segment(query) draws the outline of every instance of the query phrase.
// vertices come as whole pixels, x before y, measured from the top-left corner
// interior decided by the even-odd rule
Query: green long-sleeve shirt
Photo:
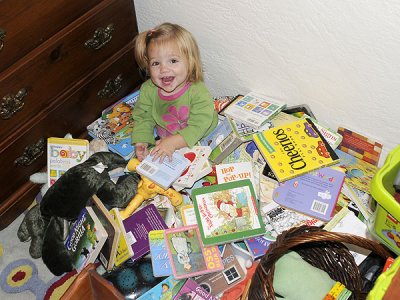
[[[163,137],[175,134],[180,134],[184,139],[189,147],[193,147],[201,138],[209,134],[215,127],[218,121],[217,113],[214,108],[213,99],[208,90],[203,82],[192,83],[188,85],[175,95],[167,97],[163,96],[159,93],[158,89],[149,79],[141,86],[139,98],[133,110],[134,125],[132,135],[132,143],[145,142],[145,143],[154,144],[154,128],[156,128],[158,136]]]

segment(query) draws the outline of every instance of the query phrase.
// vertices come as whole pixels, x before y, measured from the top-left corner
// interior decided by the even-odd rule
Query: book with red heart
[[[178,150],[182,155],[190,161],[190,164],[187,168],[182,174],[173,184],[173,188],[178,191],[179,191],[185,188],[191,188],[195,182],[208,174],[212,171],[211,163],[209,162],[208,158],[211,152],[211,148],[208,146],[195,146],[191,148],[186,147]]]

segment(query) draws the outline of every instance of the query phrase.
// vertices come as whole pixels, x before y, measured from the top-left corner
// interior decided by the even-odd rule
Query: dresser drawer
[[[133,47],[131,43],[115,55],[109,59],[109,63],[103,64],[93,73],[89,74],[86,84],[72,88],[59,99],[59,105],[53,109],[35,116],[33,120],[35,124],[31,129],[18,137],[9,136],[8,140],[2,141],[1,149],[2,165],[0,169],[0,178],[13,178],[7,182],[0,180],[0,204],[19,187],[28,180],[30,175],[38,171],[46,165],[46,144],[47,138],[52,136],[61,137],[69,132],[75,137],[81,136],[83,129],[82,124],[89,124],[100,116],[102,110],[122,97],[139,85],[140,81],[137,70],[137,66],[134,60]],[[110,90],[109,82],[115,95],[104,95],[104,90]],[[102,94],[101,98],[98,94]]]
[[[0,106],[0,141],[38,114],[56,104],[54,99],[64,92],[95,68],[131,41],[137,33],[137,25],[131,0],[104,1],[90,11],[88,15],[83,16],[52,37],[45,43],[26,56],[11,68],[0,74],[0,97],[2,102]],[[96,42],[90,43],[91,39],[99,41],[98,36],[93,36],[96,31],[103,31],[102,38],[111,39],[95,50]],[[131,10],[126,8],[127,4],[131,6]],[[18,98],[20,94],[25,96]],[[110,33],[109,37],[106,32]]]
[[[0,47],[3,47],[0,51],[0,72],[10,66],[16,61],[24,56],[36,47],[77,18],[88,11],[102,0],[69,1],[65,0],[37,0],[33,1],[19,0],[1,0],[0,5]]]

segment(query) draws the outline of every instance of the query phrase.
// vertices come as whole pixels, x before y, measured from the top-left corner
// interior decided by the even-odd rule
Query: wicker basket
[[[250,287],[243,298],[252,299],[276,299],[273,288],[274,265],[279,258],[290,250],[296,251],[302,258],[313,266],[325,271],[334,280],[343,283],[352,293],[351,299],[365,299],[366,293],[362,293],[362,279],[357,265],[352,255],[343,243],[352,244],[370,250],[385,259],[391,255],[380,243],[364,238],[349,234],[329,232],[317,227],[307,226],[299,226],[286,231],[279,235],[276,241],[270,247],[268,251],[262,258],[252,279]]]

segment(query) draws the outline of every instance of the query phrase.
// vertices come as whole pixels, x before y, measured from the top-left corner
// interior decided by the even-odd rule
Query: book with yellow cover
[[[122,220],[121,216],[120,216],[118,208],[112,208],[109,213],[113,216],[114,220],[121,231],[121,233],[119,237],[119,242],[117,248],[115,260],[115,266],[117,267],[119,266],[133,256],[134,254],[130,244],[128,243],[128,239],[126,235],[125,228],[123,227]]]
[[[257,146],[260,152],[275,175],[279,182],[284,181],[317,169],[337,163],[340,159],[323,137],[310,119],[302,119],[267,130],[253,135],[253,139]]]
[[[50,137],[47,141],[47,155],[48,177],[48,185],[50,186],[54,184],[58,178],[62,176],[66,171],[74,166],[79,164],[83,162],[88,159],[89,155],[89,141],[84,139],[76,139],[62,138]]]

